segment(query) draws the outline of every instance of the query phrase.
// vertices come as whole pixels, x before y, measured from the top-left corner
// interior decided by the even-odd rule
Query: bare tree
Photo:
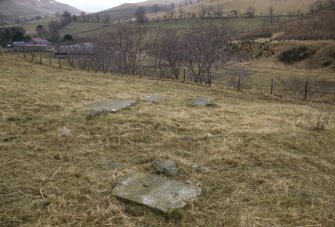
[[[245,14],[246,14],[247,17],[254,17],[255,15],[255,8],[251,6],[249,6],[246,10]]]
[[[172,2],[169,11],[168,9],[167,15],[169,19],[173,19],[173,18],[175,14],[175,4],[173,3]]]
[[[216,5],[214,9],[214,13],[216,17],[222,17],[223,15],[223,5],[221,4],[217,4],[219,5]]]
[[[198,82],[202,83],[211,84],[212,82],[212,73],[217,69],[220,64],[227,62],[231,53],[229,49],[231,31],[227,28],[212,24],[200,23],[195,26],[194,31],[190,36],[184,39],[185,41],[186,51],[184,60],[187,67],[188,68],[194,82]]]
[[[114,30],[110,35],[110,37],[113,41],[113,45],[115,48],[118,55],[119,63],[119,69],[122,74],[126,73],[135,75],[141,73],[141,69],[146,56],[144,52],[145,50],[145,45],[144,38],[146,33],[146,29],[145,29],[140,25],[135,26],[126,24],[121,24],[116,26]]]
[[[153,54],[158,58],[168,63],[168,66],[171,72],[175,79],[179,79],[180,70],[184,55],[183,37],[180,37],[182,36],[176,34],[173,30],[166,30],[166,31],[162,33],[158,39],[157,44],[157,48],[155,48]]]
[[[137,22],[141,24],[147,21],[145,10],[145,8],[143,7],[138,7],[135,13],[135,17],[137,21]]]
[[[47,33],[47,29],[43,26],[42,25],[38,25],[35,29],[35,30],[37,33],[39,37],[47,38],[46,37]]]
[[[159,6],[158,4],[154,4],[152,8],[152,12],[156,14],[160,11]]]
[[[51,21],[47,24],[48,30],[48,36],[50,40],[50,41],[54,42],[59,40],[60,37],[59,32],[59,31],[61,27],[58,21]]]
[[[179,19],[184,19],[186,16],[186,12],[183,8],[182,6],[179,6],[178,12],[179,14]]]
[[[199,9],[199,17],[201,18],[205,18],[208,10],[206,5],[202,4]]]
[[[270,24],[273,24],[274,11],[274,7],[272,5],[270,8],[269,6],[268,13],[268,17],[270,21]]]

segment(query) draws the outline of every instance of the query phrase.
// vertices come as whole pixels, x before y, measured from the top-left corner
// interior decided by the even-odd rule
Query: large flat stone
[[[89,118],[101,115],[105,115],[108,113],[114,113],[126,108],[127,108],[135,104],[138,101],[135,99],[116,99],[114,100],[107,100],[97,103],[86,106],[85,109],[88,115],[86,116]]]
[[[130,176],[117,186],[113,189],[112,194],[120,198],[135,202],[161,211],[166,213],[171,211],[185,207],[187,204],[187,202],[195,198],[201,194],[201,188],[183,183],[178,181],[173,180],[169,180],[163,177],[155,175],[142,173],[135,173]]]
[[[209,106],[213,105],[212,99],[204,97],[199,97],[201,98],[196,98],[192,100],[192,106]]]

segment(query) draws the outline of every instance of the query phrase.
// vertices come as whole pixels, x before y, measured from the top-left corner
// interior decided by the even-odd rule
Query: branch
[[[45,198],[43,193],[42,190],[44,190],[49,184],[55,176],[57,173],[61,168],[61,165],[53,174],[50,178],[49,180],[44,187],[40,188],[40,190],[39,190],[41,195],[44,200],[46,200],[46,198]]]

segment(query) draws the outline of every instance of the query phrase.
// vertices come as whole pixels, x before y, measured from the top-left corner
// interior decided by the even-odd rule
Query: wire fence
[[[213,80],[213,84],[224,87],[236,89],[236,91],[247,91],[251,90],[277,97],[290,97],[295,99],[304,100],[322,101],[326,102],[335,103],[335,81],[317,80],[301,80],[297,79],[291,80],[277,80],[273,78],[267,81],[268,86],[256,86],[251,84],[248,77],[231,75],[215,75],[216,79]],[[81,57],[75,56],[66,56],[58,57],[49,52],[35,52],[33,51],[29,52],[17,50],[13,49],[0,49],[0,55],[15,57],[18,57],[28,62],[65,70],[84,70],[89,72],[92,71],[99,72],[93,68],[95,67],[81,67],[78,60]],[[137,76],[142,77],[148,77],[160,79],[172,79],[173,77],[161,69],[156,72],[153,66],[147,65],[143,67],[147,70]],[[192,81],[186,69],[183,69],[180,76],[177,80],[183,82]],[[117,74],[112,72],[102,72],[104,73]]]

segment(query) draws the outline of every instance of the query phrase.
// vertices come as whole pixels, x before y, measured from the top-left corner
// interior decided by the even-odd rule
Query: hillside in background
[[[248,7],[250,6],[254,8],[254,14],[257,16],[267,15],[270,7],[273,7],[274,11],[273,10],[274,15],[283,15],[307,13],[311,5],[317,1],[315,0],[307,0],[303,1],[297,0],[237,0],[233,1],[229,0],[177,0],[165,0],[161,1],[157,0],[153,0],[149,1],[145,1],[140,3],[129,4],[125,4],[111,9],[105,10],[99,13],[100,16],[108,15],[111,19],[116,20],[125,19],[134,15],[135,12],[138,7],[144,7],[145,11],[148,15],[149,19],[166,18],[178,18],[181,10],[185,17],[199,16],[201,9],[212,10],[213,15],[217,6],[220,6],[224,16],[235,14],[236,16],[243,15]],[[174,15],[171,17],[171,6],[172,2],[174,6]],[[158,4],[158,13],[154,12],[154,5]]]
[[[289,39],[302,40],[331,40],[335,39],[335,25],[334,21],[335,15],[335,7],[333,8],[325,9],[296,19],[282,24],[279,29],[285,32],[279,38],[285,40]]]
[[[197,4],[205,4],[209,6],[215,6],[219,4],[222,4],[224,8],[224,11],[236,10],[240,13],[244,13],[249,6],[254,7],[255,9],[255,15],[267,15],[269,7],[274,7],[274,14],[279,15],[285,15],[289,11],[294,11],[307,12],[309,8],[316,0],[303,0],[305,1],[297,0],[233,0],[235,1],[227,0],[204,0]],[[191,4],[185,7],[192,10]]]
[[[103,17],[108,17],[110,21],[121,20],[123,20],[133,16],[138,8],[139,7],[144,7],[145,11],[148,13],[153,13],[153,6],[157,4],[159,6],[159,10],[164,12],[169,10],[171,7],[172,2],[175,6],[182,4],[183,4],[184,0],[148,0],[150,1],[146,1],[138,3],[128,3],[109,9],[102,11],[98,13],[97,14]]]
[[[82,11],[74,7],[51,0],[24,0],[26,1],[18,0],[0,0],[0,22],[15,22],[28,20],[35,17],[39,16],[43,17],[44,16],[50,16],[56,14],[57,12],[61,13],[67,11],[73,14],[78,14]]]

